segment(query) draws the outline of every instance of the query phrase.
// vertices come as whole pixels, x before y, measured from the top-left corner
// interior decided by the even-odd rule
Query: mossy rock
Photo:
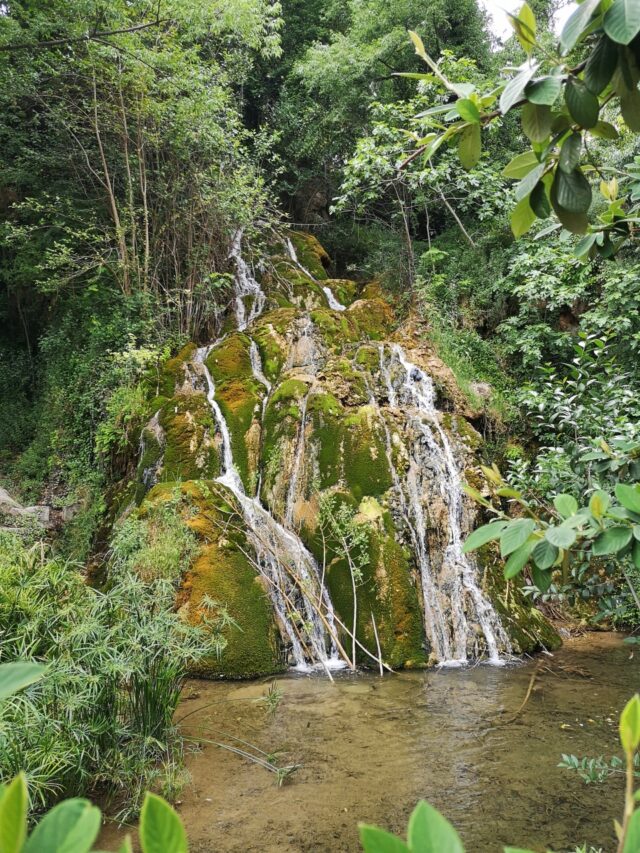
[[[340,350],[345,344],[357,341],[359,332],[348,311],[342,312],[334,311],[328,308],[319,308],[311,312],[311,318],[325,347],[330,350]]]
[[[477,555],[478,562],[483,572],[483,585],[501,619],[504,628],[509,635],[515,654],[522,654],[544,649],[553,651],[562,645],[561,637],[552,624],[523,593],[521,576],[507,581],[503,575],[504,564],[497,557],[491,544],[480,549]]]
[[[363,525],[367,531],[365,559],[360,567],[361,576],[356,586],[356,637],[373,655],[377,653],[376,628],[384,662],[393,667],[423,667],[426,663],[423,622],[418,590],[408,557],[395,538],[390,520],[379,503],[374,498],[366,498],[358,505],[349,493],[333,493],[333,500],[348,504],[354,513],[354,522]],[[350,568],[341,548],[331,535],[322,536],[319,530],[303,529],[302,534],[319,562],[325,557],[327,568],[327,584],[336,613],[349,629],[353,627],[354,607],[353,585]],[[375,662],[359,648],[356,661],[365,666],[375,666]],[[351,638],[343,631],[342,641],[346,648],[351,649]],[[375,620],[375,630],[372,619],[372,613]]]
[[[347,279],[335,279],[331,278],[322,282],[322,286],[328,286],[341,304],[348,306],[356,299],[359,287],[355,281]]]
[[[296,438],[302,417],[302,404],[309,391],[309,386],[306,382],[293,378],[287,378],[274,389],[267,405],[263,421],[263,437],[261,451],[261,469],[263,474],[261,498],[275,510],[273,490],[277,480],[283,478],[282,464],[286,450]],[[279,507],[280,514],[284,507]]]
[[[384,430],[376,411],[372,406],[366,405],[348,415],[344,422],[341,435],[343,450],[343,472],[345,480],[355,498],[359,501],[365,496],[380,496],[390,489],[392,484],[392,477],[386,454]]]
[[[287,352],[287,344],[286,335],[297,315],[295,309],[286,307],[271,311],[259,318],[252,330],[252,336],[255,341],[260,353],[263,371],[266,377],[272,382],[276,381],[286,360]]]
[[[216,608],[209,605],[209,601],[215,602],[226,611],[236,624],[225,627],[222,632],[228,644],[219,657],[214,655],[194,667],[193,674],[210,678],[222,677],[245,678],[262,676],[283,671],[284,667],[279,634],[268,594],[249,557],[252,551],[243,531],[244,523],[234,496],[229,490],[217,483],[199,480],[173,484],[161,484],[152,489],[141,509],[141,514],[160,501],[169,499],[178,487],[182,498],[179,510],[187,526],[196,534],[199,545],[197,554],[191,565],[185,566],[178,597],[179,612],[193,624],[200,624],[207,618],[215,617]]]
[[[160,411],[158,418],[164,434],[163,459],[159,480],[167,481],[214,477],[220,474],[220,461],[218,447],[214,439],[216,427],[211,410],[204,393],[194,393],[175,396],[164,405]],[[158,454],[158,449],[150,449],[150,453]]]
[[[258,451],[260,428],[252,430],[255,415],[259,413],[263,397],[267,389],[253,377],[249,352],[251,341],[249,337],[242,333],[236,333],[229,336],[211,351],[207,358],[207,364],[215,383],[215,396],[225,418],[229,430],[234,461],[245,487],[250,494],[254,491],[257,480]]]
[[[332,393],[312,393],[309,398],[307,408],[307,414],[312,424],[312,441],[318,465],[319,488],[323,490],[335,485],[340,481],[342,469],[342,461],[340,435],[340,429],[344,419],[344,409],[340,401]]]
[[[382,340],[388,335],[394,324],[395,318],[392,310],[386,301],[379,299],[360,299],[352,304],[348,311],[350,319],[355,322],[360,333],[360,339],[364,337],[374,340]]]
[[[287,259],[276,262],[274,267],[275,275],[270,275],[265,281],[265,286],[272,297],[280,297],[279,301],[292,306],[299,310],[309,311],[317,307],[325,306],[327,302],[325,293],[319,283],[305,274],[300,267]]]
[[[163,365],[158,376],[154,371],[149,373],[147,379],[151,392],[151,396],[159,396],[165,398],[172,398],[176,391],[185,380],[185,366],[193,357],[197,348],[194,343],[188,343],[173,357],[167,360]]]
[[[292,231],[289,235],[292,242],[295,248],[299,263],[315,278],[319,280],[326,280],[328,277],[327,270],[331,263],[329,256],[318,240],[310,234],[301,232]]]

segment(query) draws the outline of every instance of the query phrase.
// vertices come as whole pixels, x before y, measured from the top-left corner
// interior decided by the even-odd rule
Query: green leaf
[[[586,129],[594,127],[598,123],[599,105],[598,97],[590,91],[583,82],[574,77],[570,77],[565,86],[565,101],[570,114],[577,124]]]
[[[640,542],[635,538],[632,547],[632,560],[636,568],[640,568]]]
[[[580,169],[576,168],[569,174],[559,169],[556,172],[553,185],[555,189],[556,197],[560,206],[571,213],[586,213],[591,205],[592,195],[591,186]]]
[[[596,556],[608,555],[617,553],[627,546],[632,537],[632,531],[631,527],[625,526],[612,526],[603,531],[593,542],[592,553]]]
[[[628,45],[640,31],[640,5],[637,0],[615,0],[605,14],[603,23],[606,34],[615,42],[619,44]]]
[[[379,828],[374,826],[364,824],[360,824],[359,827],[360,840],[365,853],[408,853],[409,848],[402,840]]]
[[[584,77],[585,84],[594,94],[599,95],[605,88],[610,81],[616,68],[618,60],[618,48],[610,39],[603,35],[598,41],[587,62]]]
[[[558,164],[560,169],[565,173],[569,173],[573,172],[580,162],[582,149],[582,135],[577,132],[573,132],[564,142],[561,148]]]
[[[510,220],[511,228],[514,235],[517,238],[525,234],[536,220],[536,216],[530,206],[528,198],[523,198],[516,206],[511,213]]]
[[[542,143],[550,136],[552,119],[550,107],[527,102],[523,107],[521,113],[521,118],[523,131],[528,138],[533,142]]]
[[[640,488],[637,486],[630,486],[622,483],[618,483],[615,488],[615,494],[619,501],[625,508],[634,512],[640,514]]]
[[[518,547],[509,557],[505,565],[504,572],[504,577],[508,579],[512,578],[519,574],[528,562],[536,545],[539,540],[531,536],[526,542]]]
[[[540,180],[546,167],[546,163],[541,163],[538,167],[525,176],[515,188],[515,198],[519,201],[528,196]]]
[[[500,97],[500,110],[504,116],[517,102],[523,98],[524,92],[526,86],[534,76],[538,66],[536,63],[526,67],[507,84]]]
[[[455,829],[438,811],[425,801],[420,801],[410,816],[408,828],[408,841],[409,849],[418,853],[464,853],[463,845]]]
[[[620,740],[623,748],[626,753],[634,753],[640,744],[640,696],[636,693],[627,703],[620,716],[619,728]]]
[[[620,98],[620,105],[621,113],[625,123],[630,130],[636,133],[640,133],[640,92],[636,87],[622,94]]]
[[[548,527],[545,532],[545,539],[550,543],[558,548],[568,549],[576,542],[576,534],[574,529],[570,526],[561,523],[561,525]]]
[[[167,802],[157,795],[147,792],[142,807],[140,821],[140,841],[143,853],[187,853],[188,849],[186,834],[180,818]]]
[[[101,811],[87,800],[78,798],[66,800],[53,807],[40,821],[30,836],[24,848],[24,853],[88,853],[99,833],[101,824]]]
[[[596,241],[598,235],[594,234],[588,234],[579,241],[574,251],[574,255],[578,258],[582,258],[587,255]]]
[[[550,572],[542,570],[534,563],[531,567],[531,571],[534,583],[542,593],[547,592],[551,585],[552,581],[552,577]]]
[[[534,104],[552,106],[560,93],[562,86],[562,81],[560,77],[546,76],[532,81],[525,87],[525,95],[528,101]]]
[[[10,784],[5,787],[0,802],[0,852],[5,853],[21,853],[26,836],[27,826],[28,794],[26,780],[24,773],[20,773]]]
[[[505,521],[495,521],[482,526],[473,531],[466,540],[463,547],[463,552],[467,553],[483,546],[489,542],[497,540],[501,535],[508,523]]]
[[[600,0],[584,0],[567,20],[562,30],[560,38],[560,43],[565,54],[572,49],[583,32],[587,25],[592,15],[600,4]]]
[[[551,211],[550,203],[548,197],[545,181],[539,181],[531,192],[529,199],[530,207],[538,218],[543,219],[547,218]]]
[[[46,667],[40,664],[25,662],[14,662],[0,665],[0,701],[7,698],[39,680],[43,677]]]
[[[502,176],[509,179],[520,179],[524,177],[534,168],[540,164],[534,152],[530,150],[514,157],[502,171]]]
[[[611,498],[607,493],[599,489],[598,491],[594,492],[590,500],[589,509],[594,517],[597,519],[601,519],[606,512],[610,504]]]
[[[480,113],[475,103],[469,99],[458,99],[455,104],[455,107],[459,115],[466,121],[474,123],[479,123],[480,119]]]
[[[634,812],[630,820],[625,837],[625,841],[622,853],[638,853],[640,850],[640,809]]]
[[[509,15],[518,40],[520,44],[527,54],[531,54],[536,42],[536,32],[537,28],[535,16],[529,5],[525,2],[519,11],[517,16]]]
[[[595,127],[591,128],[589,132],[594,136],[606,139],[614,140],[619,138],[619,134],[616,128],[611,123],[604,121],[598,121]]]
[[[553,501],[555,507],[559,514],[564,518],[568,518],[576,513],[578,509],[578,504],[575,498],[569,494],[563,493],[556,495]]]
[[[519,518],[508,523],[500,537],[501,557],[506,557],[525,543],[535,528],[535,522],[531,519]]]
[[[458,145],[458,152],[461,163],[464,169],[469,170],[473,168],[479,161],[481,154],[481,129],[479,124],[472,124],[465,127],[460,133]]]

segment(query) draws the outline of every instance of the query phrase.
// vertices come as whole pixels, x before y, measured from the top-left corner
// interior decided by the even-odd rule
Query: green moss
[[[148,379],[150,387],[154,389],[152,393],[157,396],[162,396],[166,398],[172,397],[179,386],[184,380],[184,368],[187,362],[191,360],[197,348],[194,343],[189,343],[181,349],[177,355],[165,362],[161,369],[159,377],[155,372],[149,374]]]
[[[263,500],[267,501],[269,493],[279,472],[278,463],[281,457],[283,444],[296,436],[301,417],[301,402],[308,392],[308,386],[305,382],[294,379],[286,379],[272,393],[263,418],[263,436],[261,452],[261,461],[263,473],[262,494]]]
[[[341,449],[339,437],[340,429],[344,416],[344,409],[339,400],[330,393],[313,394],[309,398],[307,409],[308,416],[311,420],[313,440],[316,445],[316,450],[319,472],[319,484],[320,489],[326,489],[338,483],[341,476]]]
[[[369,371],[374,371],[378,369],[380,361],[380,352],[376,347],[368,345],[363,345],[356,350],[355,363]]]
[[[346,343],[358,340],[358,331],[347,312],[336,312],[326,308],[320,308],[311,312],[311,318],[317,329],[326,347],[330,349],[339,349]]]
[[[220,406],[230,432],[232,449],[235,465],[246,488],[250,491],[257,475],[256,466],[258,453],[252,453],[251,442],[248,434],[254,419],[254,414],[260,406],[265,389],[253,376],[249,354],[250,338],[242,333],[236,333],[231,335],[211,351],[207,359],[207,365],[215,382],[216,400]]]
[[[226,627],[223,631],[227,644],[220,657],[214,656],[199,664],[194,673],[205,677],[247,678],[276,673],[284,669],[278,632],[269,598],[247,555],[252,551],[243,532],[243,521],[232,493],[217,483],[188,481],[179,486],[182,499],[179,511],[186,525],[197,537],[198,551],[190,565],[185,567],[178,600],[181,611],[192,623],[198,624],[212,615],[208,600],[222,606],[237,624]],[[150,491],[146,504],[150,506],[170,498],[173,488],[161,484]]]
[[[203,393],[176,396],[165,404],[159,414],[159,421],[164,433],[164,453],[160,479],[167,481],[205,477],[216,477],[220,472],[220,462],[217,450],[213,440],[215,426],[210,408]]]
[[[330,259],[327,253],[316,238],[310,234],[299,232],[290,232],[289,236],[295,248],[299,263],[310,272],[313,277],[320,280],[324,280],[328,278],[326,270],[330,264]]]
[[[323,282],[323,286],[328,286],[341,304],[348,306],[355,300],[358,289],[358,284],[352,280],[344,279],[328,279]]]
[[[366,495],[378,496],[383,494],[392,486],[392,479],[385,451],[385,441],[382,425],[376,416],[375,409],[368,405],[360,407],[356,412],[349,415],[345,421],[342,433],[344,451],[344,477],[354,496],[359,500]]]
[[[291,308],[284,308],[272,311],[262,316],[256,324],[252,333],[260,353],[264,374],[272,382],[276,381],[286,360],[286,341],[285,336],[297,313]]]
[[[360,337],[367,337],[373,340],[381,340],[389,334],[394,322],[393,312],[388,304],[383,299],[361,299],[354,303],[349,310],[350,319],[356,323],[360,333]]]

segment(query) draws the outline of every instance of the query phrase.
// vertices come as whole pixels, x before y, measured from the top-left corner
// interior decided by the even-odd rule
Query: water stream
[[[336,678],[334,685],[319,677],[284,677],[277,680],[284,697],[273,717],[259,701],[270,682],[239,683],[189,682],[176,718],[189,714],[182,727],[191,736],[231,743],[230,734],[270,753],[280,749],[279,763],[297,762],[303,766],[279,789],[272,774],[208,743],[186,757],[191,779],[180,796],[179,811],[188,828],[192,853],[357,853],[357,821],[375,823],[404,834],[409,813],[419,798],[426,798],[456,825],[469,853],[502,853],[503,845],[562,853],[586,842],[609,853],[616,850],[612,819],[622,816],[624,777],[615,777],[602,784],[586,785],[577,775],[557,767],[562,753],[591,756],[619,754],[617,719],[622,706],[640,683],[640,657],[633,658],[619,635],[597,634],[574,639],[548,659],[522,715],[511,719],[525,696],[535,661],[514,667],[482,667],[402,673],[382,678],[370,673]]]

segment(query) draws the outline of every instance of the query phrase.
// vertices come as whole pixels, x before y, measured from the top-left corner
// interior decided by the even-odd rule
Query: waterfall
[[[254,277],[248,265],[241,254],[243,230],[239,228],[233,238],[228,257],[235,261],[236,268],[234,286],[235,312],[238,331],[242,331],[260,315],[264,309],[266,301],[266,296],[261,287]],[[248,298],[252,299],[248,316],[245,301]]]
[[[295,265],[309,278],[315,282],[315,278],[299,261],[295,247],[289,237],[286,237],[285,244],[290,258]],[[322,289],[327,299],[328,305],[332,310],[341,311],[346,310],[347,306],[340,303],[333,292],[330,287],[325,285]]]
[[[234,463],[230,434],[224,415],[215,397],[215,384],[205,360],[213,347],[204,347],[197,350],[195,360],[203,372],[207,387],[207,399],[216,420],[222,439],[222,474],[216,481],[230,489],[238,501],[245,521],[247,537],[255,550],[259,569],[268,582],[268,591],[282,629],[289,641],[297,669],[306,672],[309,668],[308,659],[327,670],[340,668],[345,664],[338,657],[333,639],[336,635],[332,605],[324,585],[320,583],[318,568],[312,556],[297,535],[276,521],[257,499],[247,495]],[[321,605],[329,630],[327,631],[317,610]],[[259,374],[263,374],[256,347]]]
[[[422,370],[408,360],[399,344],[392,344],[390,358],[385,360],[384,345],[380,345],[380,371],[389,405],[394,408],[401,408],[408,422],[421,439],[411,446],[409,469],[403,486],[396,472],[393,482],[410,521],[410,532],[421,573],[425,612],[425,627],[434,652],[442,665],[455,665],[466,663],[472,635],[468,616],[475,620],[482,631],[490,663],[501,664],[500,650],[510,651],[510,643],[497,615],[479,587],[477,580],[477,568],[463,552],[462,517],[463,510],[461,478],[450,441],[438,418],[434,403],[435,394],[432,381]],[[444,550],[439,582],[435,578],[427,542],[427,527],[422,498],[428,491],[428,478],[434,478],[447,513],[449,540]],[[394,470],[389,437],[387,437],[389,462]]]

